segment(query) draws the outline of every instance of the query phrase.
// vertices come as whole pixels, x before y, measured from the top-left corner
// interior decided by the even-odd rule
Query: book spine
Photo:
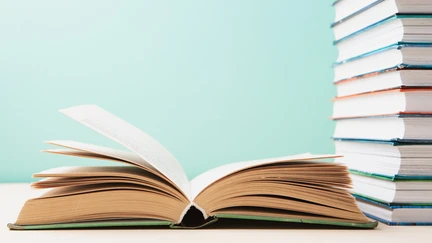
[[[190,202],[188,206],[186,207],[185,208],[180,216],[179,221],[178,219],[177,224],[180,224],[187,213],[192,207],[194,207],[200,211],[203,215],[204,219],[208,219],[209,216],[203,208],[202,208],[194,202]]]

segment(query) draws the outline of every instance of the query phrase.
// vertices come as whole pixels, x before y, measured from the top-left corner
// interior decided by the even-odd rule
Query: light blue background
[[[34,172],[57,166],[101,164],[111,163],[41,153],[40,149],[51,148],[42,142],[46,140],[67,139],[119,147],[98,134],[60,114],[57,110],[79,104],[97,104],[137,126],[159,141],[178,158],[190,178],[210,168],[230,162],[287,155],[306,152],[321,153],[333,153],[331,138],[334,124],[327,118],[331,115],[331,99],[335,93],[330,65],[336,57],[336,52],[331,43],[333,38],[329,25],[334,17],[329,1],[315,0],[305,1],[271,0],[209,0],[87,1],[29,1],[0,1],[0,109],[1,113],[0,126],[0,182],[30,181]]]

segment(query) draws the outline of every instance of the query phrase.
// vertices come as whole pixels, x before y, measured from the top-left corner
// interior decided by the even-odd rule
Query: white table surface
[[[233,242],[317,242],[322,243],[327,242],[336,243],[340,242],[349,243],[361,242],[361,243],[384,242],[396,243],[399,242],[408,243],[412,241],[432,242],[432,226],[388,226],[381,224],[375,230],[337,229],[321,229],[299,228],[277,229],[210,229],[188,230],[159,229],[91,230],[55,230],[33,231],[11,231],[5,226],[10,222],[14,222],[20,210],[22,205],[29,196],[30,190],[29,184],[0,184],[0,243],[9,242],[13,243],[20,242],[32,243],[37,242],[52,243],[50,242],[62,243],[77,242],[81,243],[90,242],[102,242],[106,243],[113,242],[119,243],[132,242],[202,242],[216,242],[225,243],[226,241]]]

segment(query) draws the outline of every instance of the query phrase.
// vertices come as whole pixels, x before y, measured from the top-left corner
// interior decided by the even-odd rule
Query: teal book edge
[[[377,206],[391,210],[405,208],[432,208],[432,203],[393,203],[383,202],[370,197],[358,194],[354,194],[353,196],[359,201]],[[431,221],[432,223],[432,218]]]
[[[341,65],[350,62],[379,53],[390,50],[394,49],[398,49],[399,50],[403,48],[430,48],[432,47],[432,43],[424,43],[404,42],[399,42],[394,44],[377,49],[348,59],[333,63],[333,67]],[[402,66],[406,68],[411,68],[409,67],[416,68],[432,68],[432,65],[413,64],[407,63],[402,63],[398,66]]]
[[[358,193],[354,193],[353,196],[357,198],[357,199],[360,198],[364,200],[373,201],[377,203],[388,205],[392,205],[393,206],[398,205],[402,205],[406,207],[410,206],[415,208],[426,207],[432,206],[432,202],[430,203],[393,203],[385,201],[366,195]]]
[[[369,139],[349,138],[345,137],[331,137],[335,141],[341,141],[350,142],[365,143],[384,144],[392,146],[405,146],[405,147],[422,145],[425,146],[432,145],[432,140],[428,139],[400,139],[383,140]],[[365,118],[363,119],[372,118],[389,118],[394,117],[401,118],[412,117],[410,118],[422,117],[426,118],[428,117],[432,117],[432,114],[397,114],[393,115],[386,115],[370,116],[351,118],[340,118],[334,120],[350,119]]]
[[[336,45],[344,41],[360,34],[369,30],[388,23],[395,20],[400,19],[431,19],[432,15],[430,14],[419,14],[413,15],[399,14],[395,14],[397,15],[392,15],[375,23],[348,35],[339,39],[334,41],[333,44]],[[337,22],[340,23],[344,21],[342,21]],[[332,25],[333,28],[336,25]]]
[[[373,55],[394,49],[400,50],[403,48],[432,48],[432,43],[417,43],[399,42],[394,44],[371,51],[351,58],[337,62],[333,63],[332,66],[333,68],[340,65]],[[336,84],[344,81],[358,79],[363,77],[367,77],[377,75],[383,73],[405,69],[432,69],[432,64],[422,64],[402,63],[398,63],[391,67],[389,67],[379,70],[371,71],[373,72],[363,73],[353,76],[336,80],[332,83]]]
[[[367,73],[365,73],[342,79],[333,81],[334,84],[337,85],[340,83],[347,81],[360,79],[362,78],[369,77],[386,73],[390,72],[399,71],[403,69],[420,70],[425,70],[432,69],[432,67],[430,68],[422,66],[417,66],[409,65],[411,66],[403,65],[397,65],[395,66],[378,70]],[[393,87],[396,88],[404,88],[404,86],[400,86],[402,87]],[[336,66],[334,65],[334,63],[332,67]]]
[[[431,226],[432,224],[432,222],[395,222],[386,220],[375,216],[367,213],[363,213],[368,217],[379,221],[382,223],[392,226]]]
[[[395,138],[388,140],[362,139],[357,138],[339,137],[333,137],[331,138],[335,141],[345,141],[350,142],[369,143],[384,144],[388,144],[394,146],[408,146],[421,145],[425,146],[432,145],[432,140],[428,139],[405,139]],[[371,118],[388,117],[397,117],[401,118],[410,117],[417,117],[430,118],[432,114],[397,114],[393,115],[383,115],[373,116],[346,118],[338,118],[333,120],[354,119],[360,119],[358,118],[365,119]]]
[[[426,176],[418,175],[420,176],[415,176],[397,175],[391,176],[362,171],[354,170],[350,169],[350,173],[362,176],[371,177],[373,178],[396,182],[401,181],[423,181],[432,182],[432,176],[424,175]]]
[[[386,0],[378,0],[360,9],[345,17],[331,24],[331,28],[332,28],[337,25],[363,12],[384,1]],[[332,7],[333,7],[338,3],[342,1],[343,0],[337,0],[332,3]]]
[[[62,229],[79,229],[102,228],[126,228],[135,227],[133,228],[159,227],[177,229],[187,229],[204,228],[214,223],[220,219],[234,219],[255,220],[265,222],[265,221],[274,222],[297,223],[334,226],[339,226],[353,228],[371,229],[376,227],[378,223],[377,221],[371,221],[364,223],[354,223],[342,222],[327,220],[312,220],[296,218],[281,218],[258,216],[237,215],[229,214],[218,214],[205,223],[195,227],[187,227],[180,225],[173,224],[172,222],[151,220],[147,221],[143,220],[111,221],[82,222],[53,224],[35,225],[25,225],[7,224],[8,228],[12,230],[39,230]]]

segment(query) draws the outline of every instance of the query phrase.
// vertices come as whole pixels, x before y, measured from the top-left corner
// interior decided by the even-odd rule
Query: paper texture
[[[262,165],[280,162],[285,162],[297,160],[307,160],[329,158],[339,157],[338,156],[332,155],[312,155],[307,153],[298,155],[282,157],[266,159],[249,161],[233,163],[220,166],[205,172],[201,174],[196,177],[190,182],[191,188],[192,200],[194,200],[199,193],[213,183],[222,178],[228,175],[241,170],[252,167]]]
[[[182,167],[173,155],[165,148],[154,139],[136,127],[95,105],[82,105],[60,110],[64,114],[96,131],[101,134],[117,142],[136,154],[155,168],[168,178],[183,191],[186,196],[190,197],[190,187],[188,179]]]

